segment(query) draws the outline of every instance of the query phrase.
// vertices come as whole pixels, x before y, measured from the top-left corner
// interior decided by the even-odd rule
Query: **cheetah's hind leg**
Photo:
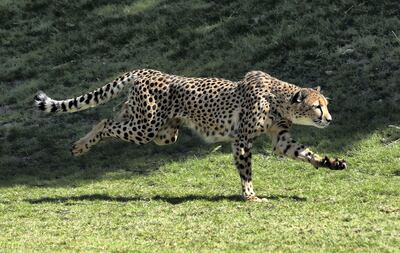
[[[104,136],[103,132],[107,120],[105,119],[101,121],[101,122],[94,126],[92,130],[85,136],[76,142],[74,144],[71,149],[71,153],[75,156],[79,156],[89,151],[90,147],[98,143]],[[128,102],[124,102],[122,106],[120,113],[116,116],[115,120],[118,122],[129,120],[131,113]]]
[[[158,145],[166,145],[175,143],[177,140],[179,129],[179,125],[180,127],[181,120],[176,118],[172,118],[174,119],[169,119],[161,128],[154,139],[154,142]]]
[[[125,121],[129,120],[129,119],[132,114],[131,110],[130,110],[128,102],[127,102],[123,103],[120,113],[115,117],[116,122],[117,121]]]
[[[74,143],[71,149],[71,153],[75,156],[79,156],[87,152],[91,147],[92,146],[98,143],[103,137],[103,133],[102,133],[107,121],[108,120],[104,119],[96,125],[93,128],[89,133]]]

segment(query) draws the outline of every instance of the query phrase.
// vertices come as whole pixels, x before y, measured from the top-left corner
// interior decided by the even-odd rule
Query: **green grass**
[[[255,185],[258,194],[269,199],[267,203],[243,203],[239,197],[239,179],[232,165],[230,153],[208,151],[202,158],[192,153],[181,159],[169,160],[165,155],[154,155],[147,157],[148,163],[134,162],[129,166],[133,169],[128,171],[116,163],[109,172],[94,165],[81,172],[62,179],[55,179],[36,182],[37,186],[20,184],[1,189],[0,214],[0,247],[5,251],[29,250],[42,252],[55,251],[145,251],[151,252],[158,251],[180,252],[217,251],[239,252],[246,251],[264,251],[300,252],[304,251],[339,252],[357,251],[362,252],[398,252],[400,223],[399,172],[398,163],[400,159],[400,146],[382,146],[376,134],[367,141],[358,144],[353,151],[345,154],[349,159],[350,169],[345,171],[315,170],[310,166],[262,154],[254,155]],[[137,175],[137,168],[152,171],[146,175]],[[102,175],[93,179],[95,173]]]
[[[400,247],[400,162],[399,131],[387,125],[400,125],[400,71],[398,67],[400,60],[400,6],[396,1],[357,2],[346,0],[338,2],[315,1],[307,4],[296,1],[277,1],[125,0],[111,1],[101,0],[55,1],[2,0],[0,7],[0,251],[10,252],[95,251],[168,251],[172,252],[223,251],[245,251],[398,252]],[[160,147],[151,144],[141,147],[119,142],[99,145],[85,157],[72,158],[69,153],[70,144],[81,137],[100,119],[110,117],[122,98],[95,109],[76,114],[49,117],[33,110],[32,99],[37,90],[43,90],[55,99],[79,95],[103,84],[124,72],[135,68],[153,68],[180,75],[215,76],[238,80],[248,71],[258,69],[305,87],[322,86],[324,93],[331,98],[330,109],[334,119],[333,125],[326,129],[295,127],[294,136],[319,153],[346,158],[350,169],[343,171],[314,170],[311,166],[273,156],[267,139],[261,137],[256,144],[254,159],[255,188],[259,195],[268,197],[269,203],[246,203],[239,200],[239,178],[232,164],[229,144],[206,144],[190,132],[184,130],[175,145]]]

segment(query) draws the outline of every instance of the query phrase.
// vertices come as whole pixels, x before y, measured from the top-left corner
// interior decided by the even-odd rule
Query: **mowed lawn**
[[[254,157],[255,176],[254,183],[258,194],[269,199],[267,203],[246,203],[239,198],[239,179],[226,148],[189,152],[182,158],[175,159],[164,154],[138,158],[138,163],[131,164],[132,170],[120,169],[116,163],[110,172],[105,168],[92,166],[66,178],[30,182],[10,183],[0,189],[0,247],[2,252],[50,252],[54,251],[107,252],[137,251],[142,252],[217,252],[221,251],[236,252],[248,251],[315,252],[398,252],[400,244],[400,182],[399,175],[400,145],[381,145],[380,135],[372,135],[366,140],[355,145],[352,150],[340,155],[348,157],[349,169],[342,171],[317,170],[308,165],[273,156],[268,152],[259,152]],[[102,152],[107,147],[99,147],[92,152]],[[151,170],[145,174],[137,174],[141,170]]]

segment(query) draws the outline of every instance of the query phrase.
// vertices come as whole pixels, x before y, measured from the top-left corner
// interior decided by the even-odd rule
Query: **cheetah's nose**
[[[332,117],[329,115],[330,116],[326,117],[326,120],[329,124],[332,120]]]

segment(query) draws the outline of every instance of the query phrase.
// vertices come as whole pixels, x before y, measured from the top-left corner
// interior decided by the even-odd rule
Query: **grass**
[[[219,251],[346,252],[350,251],[395,252],[399,250],[400,212],[400,162],[399,131],[387,125],[400,125],[400,98],[399,81],[400,44],[395,35],[400,35],[399,4],[392,1],[370,3],[353,1],[300,3],[291,1],[204,1],[120,0],[111,2],[103,0],[54,1],[2,0],[0,6],[0,145],[0,251],[10,252],[29,251],[43,252],[64,251],[167,251],[176,252]],[[238,80],[249,70],[260,69],[285,80],[307,87],[321,85],[325,94],[331,98],[330,107],[335,124],[324,130],[296,126],[293,132],[297,139],[322,154],[341,157],[349,161],[349,169],[344,171],[315,170],[311,166],[273,156],[266,138],[260,138],[256,144],[254,159],[255,188],[259,195],[267,197],[270,202],[259,204],[242,202],[239,198],[239,177],[232,166],[229,144],[206,144],[190,132],[184,131],[175,145],[160,147],[150,144],[142,147],[116,142],[98,146],[86,156],[72,159],[68,151],[70,144],[85,134],[100,119],[110,117],[122,98],[95,109],[76,114],[51,117],[34,112],[31,99],[37,90],[43,90],[55,99],[78,95],[101,85],[128,70],[149,67],[176,74],[198,76],[215,76]]]
[[[291,162],[264,154],[255,155],[254,164],[256,169],[255,186],[259,194],[269,199],[268,203],[244,203],[239,198],[238,178],[232,166],[231,155],[221,151],[211,152],[201,157],[191,153],[185,158],[154,165],[167,158],[162,154],[149,156],[150,163],[132,163],[130,168],[157,169],[146,175],[137,175],[137,171],[127,170],[116,164],[111,171],[103,171],[100,177],[93,179],[93,172],[99,173],[99,168],[94,165],[84,171],[60,180],[56,179],[39,182],[37,186],[19,185],[1,188],[0,217],[0,247],[5,251],[19,251],[25,249],[44,252],[55,251],[103,251],[110,252],[133,251],[160,251],[175,252],[222,251],[236,252],[249,251],[266,251],[299,252],[306,251],[339,252],[357,251],[366,252],[397,252],[399,244],[400,208],[399,190],[398,167],[381,164],[399,164],[400,146],[381,146],[377,136],[372,136],[369,140],[358,144],[353,152],[346,154],[352,169],[338,172],[314,169],[299,162]]]

